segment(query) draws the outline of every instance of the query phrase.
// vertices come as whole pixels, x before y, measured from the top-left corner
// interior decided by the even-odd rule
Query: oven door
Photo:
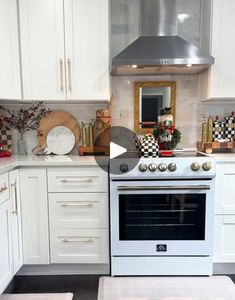
[[[111,252],[112,256],[139,256],[170,255],[207,256],[212,255],[213,235],[213,195],[214,185],[213,180],[201,180],[179,181],[175,180],[173,181],[112,181],[110,189],[111,193],[111,202],[110,206],[111,214]]]

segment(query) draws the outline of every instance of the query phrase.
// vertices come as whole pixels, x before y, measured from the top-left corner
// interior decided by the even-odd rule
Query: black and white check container
[[[235,118],[234,116],[230,116],[225,118],[225,139],[232,140],[235,135]]]

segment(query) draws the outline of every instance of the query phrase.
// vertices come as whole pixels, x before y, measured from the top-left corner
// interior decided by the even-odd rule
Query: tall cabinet
[[[20,29],[22,52],[22,69],[24,97],[25,100],[107,100],[110,98],[109,77],[109,9],[108,0],[84,0],[19,0],[20,20]]]
[[[0,39],[1,43],[0,50],[0,99],[21,99],[22,96],[21,91],[20,68],[19,49],[18,31],[17,14],[17,0],[5,0],[0,2]]]

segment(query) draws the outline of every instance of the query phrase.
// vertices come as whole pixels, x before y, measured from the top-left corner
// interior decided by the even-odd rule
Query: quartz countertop
[[[64,167],[87,166],[96,166],[97,164],[96,160],[95,160],[94,156],[87,156],[67,155],[47,156],[25,155],[14,155],[9,158],[0,158],[0,173],[6,172],[18,167],[38,167],[42,166],[55,167],[63,166]],[[100,157],[100,161],[103,161],[106,165],[109,158],[107,157]]]

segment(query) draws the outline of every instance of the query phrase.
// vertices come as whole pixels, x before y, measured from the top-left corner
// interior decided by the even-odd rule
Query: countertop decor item
[[[31,105],[31,106],[24,109],[22,107],[21,109],[16,111],[12,111],[8,109],[1,105],[0,104],[0,109],[3,113],[2,117],[1,115],[1,120],[2,124],[14,129],[16,129],[19,133],[19,138],[17,142],[18,152],[20,154],[24,154],[26,153],[26,149],[24,139],[24,135],[27,131],[36,130],[38,129],[39,123],[42,117],[44,117],[50,114],[50,109],[46,109],[44,106],[43,102],[38,102],[38,103]]]
[[[174,126],[173,117],[170,112],[170,108],[166,108],[165,111],[165,115],[161,116],[161,118],[162,122],[158,122],[157,126],[153,129],[153,134],[155,138],[158,142],[160,151],[160,156],[172,156],[173,154],[173,150],[174,150],[181,139],[181,132]]]
[[[73,133],[69,128],[62,126],[57,126],[53,128],[52,128],[48,134],[46,139],[47,147],[45,150],[45,154],[52,154],[63,155],[68,154],[71,152],[75,145],[75,137]]]
[[[47,115],[41,119],[39,124],[38,131],[38,146],[33,149],[32,151],[35,155],[36,154],[46,148],[47,146],[46,139],[47,141],[47,136],[51,129],[57,126],[63,126],[69,128],[73,133],[75,137],[75,144],[76,146],[80,139],[80,129],[78,121],[69,113],[61,110],[54,110],[56,111],[51,111],[49,115]]]
[[[138,140],[136,140],[136,145],[139,151],[139,155],[145,157],[158,157],[159,153],[159,148],[157,140],[156,140],[152,134],[146,134],[146,135]]]
[[[2,125],[2,127],[0,124],[0,142],[2,145],[2,150],[6,150],[7,151],[12,152],[12,140],[11,129]]]

